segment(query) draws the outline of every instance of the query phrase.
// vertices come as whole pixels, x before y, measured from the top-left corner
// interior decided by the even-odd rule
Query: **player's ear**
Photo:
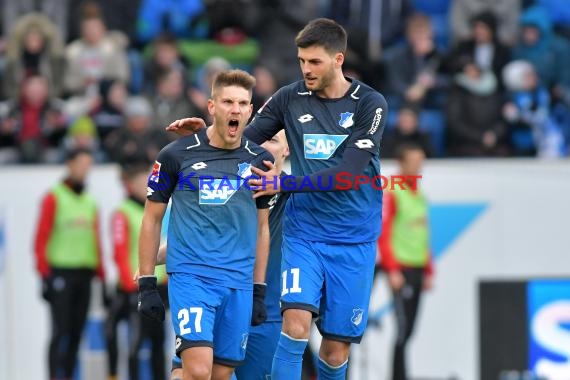
[[[210,98],[209,100],[208,98],[208,102],[207,106],[209,114],[213,116],[215,111],[215,107],[214,100]]]
[[[344,61],[344,54],[340,52],[335,54],[335,62],[339,67],[343,65]]]

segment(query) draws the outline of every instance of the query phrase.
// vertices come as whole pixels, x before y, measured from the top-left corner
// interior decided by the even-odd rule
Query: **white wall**
[[[480,160],[460,161],[431,161],[426,165],[421,183],[431,201],[438,203],[488,203],[485,212],[449,247],[437,265],[436,289],[425,298],[409,357],[412,375],[436,378],[455,374],[462,380],[478,379],[477,283],[484,278],[514,278],[542,276],[570,276],[570,232],[567,221],[570,214],[570,161],[544,162],[528,160],[484,161]],[[33,237],[41,197],[50,186],[62,177],[63,167],[21,167],[0,168],[0,176],[3,180],[0,190],[0,211],[4,210],[6,221],[7,254],[4,272],[0,273],[0,379],[26,380],[46,378],[45,355],[48,333],[48,309],[39,296],[40,283],[33,267]],[[370,331],[363,342],[368,354],[364,359],[358,346],[353,348],[355,364],[367,365],[368,377],[356,368],[353,379],[386,379],[391,343],[394,334],[392,316],[387,315],[380,331]],[[109,262],[110,251],[108,223],[111,211],[120,201],[123,195],[116,168],[112,166],[96,167],[90,178],[89,187],[101,206],[103,226],[105,253]],[[388,294],[382,282],[373,293],[372,310],[387,303]],[[387,162],[383,170],[387,175],[394,172],[394,162]],[[111,281],[116,274],[111,272]]]

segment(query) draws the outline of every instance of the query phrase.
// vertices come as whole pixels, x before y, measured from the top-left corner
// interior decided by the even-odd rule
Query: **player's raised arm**
[[[206,123],[202,118],[194,117],[190,117],[188,118],[178,119],[174,121],[168,126],[166,127],[166,131],[173,132],[181,136],[186,136],[191,135],[206,127]]]

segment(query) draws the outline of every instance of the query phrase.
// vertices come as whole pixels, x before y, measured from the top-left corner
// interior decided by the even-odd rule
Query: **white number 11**
[[[287,282],[288,275],[287,271],[282,271],[282,291],[281,295],[283,296],[289,293],[300,293],[302,290],[300,286],[300,268],[291,268],[290,271],[292,279],[292,286],[288,289]]]

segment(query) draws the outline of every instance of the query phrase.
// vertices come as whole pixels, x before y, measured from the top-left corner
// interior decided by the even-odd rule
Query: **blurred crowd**
[[[550,0],[122,0],[2,0],[2,40],[0,46],[0,163],[61,163],[70,148],[91,148],[97,163],[115,162],[123,165],[143,161],[152,162],[160,148],[177,137],[164,131],[164,127],[177,118],[196,116],[207,118],[207,102],[211,80],[220,71],[234,66],[250,71],[258,80],[253,99],[256,109],[280,86],[301,78],[293,37],[310,18],[329,17],[343,24],[350,36],[345,65],[346,75],[362,80],[386,95],[390,109],[381,155],[392,158],[399,144],[413,142],[422,145],[428,157],[567,157],[570,144],[570,8],[566,1]]]

